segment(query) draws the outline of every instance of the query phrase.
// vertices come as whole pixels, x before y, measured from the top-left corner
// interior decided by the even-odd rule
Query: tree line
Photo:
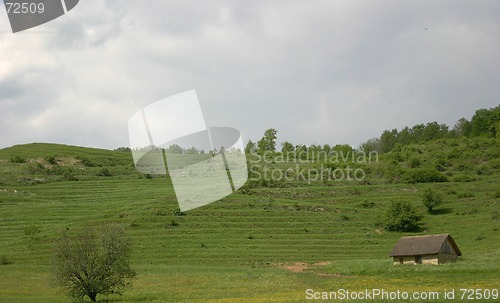
[[[406,127],[399,131],[397,129],[385,130],[380,137],[371,139],[362,144],[360,148],[366,152],[375,151],[382,153],[388,152],[399,146],[405,146],[411,144],[416,144],[443,138],[472,137],[482,136],[496,138],[500,133],[500,106],[489,109],[480,109],[476,111],[470,121],[465,118],[460,118],[451,130],[447,125],[436,122],[432,122],[425,124],[418,124],[411,127]]]
[[[426,124],[418,124],[411,127],[405,127],[401,130],[394,129],[390,130],[385,130],[380,137],[370,139],[360,145],[359,150],[363,151],[367,154],[371,152],[384,153],[391,151],[397,146],[405,146],[411,144],[416,144],[443,138],[474,137],[481,136],[496,138],[500,133],[500,106],[489,109],[480,109],[476,111],[470,121],[465,118],[460,118],[451,130],[446,124],[441,124],[437,122],[430,122]],[[257,153],[262,154],[266,152],[272,152],[293,153],[305,155],[309,153],[316,153],[320,151],[328,153],[334,151],[347,153],[356,150],[347,144],[339,144],[332,146],[328,144],[307,146],[303,144],[294,144],[288,141],[284,141],[281,145],[281,149],[277,149],[277,136],[278,130],[271,128],[266,130],[262,138],[256,142],[248,140],[245,146],[245,153]]]
[[[288,141],[281,142],[281,149],[278,149],[276,145],[278,130],[271,128],[266,130],[262,138],[255,143],[251,140],[248,140],[245,146],[245,153],[252,153],[263,154],[267,152],[281,152],[285,154],[293,153],[299,157],[307,157],[307,155],[316,155],[320,152],[330,153],[335,151],[344,155],[347,155],[355,150],[354,148],[347,144],[339,144],[332,146],[328,144],[318,145],[320,144],[314,144],[307,146],[303,144],[294,144]]]

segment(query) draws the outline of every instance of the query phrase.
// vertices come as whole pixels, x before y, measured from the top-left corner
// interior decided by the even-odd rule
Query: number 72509
[[[41,14],[43,13],[45,8],[43,3],[13,3],[5,2],[7,13],[10,14]]]

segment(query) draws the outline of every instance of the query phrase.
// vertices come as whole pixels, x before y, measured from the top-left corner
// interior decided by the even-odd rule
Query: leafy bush
[[[439,172],[445,171],[446,168],[444,167],[448,166],[449,163],[443,158],[440,158],[436,160],[435,166],[436,170],[441,171]]]
[[[88,167],[92,167],[96,166],[92,161],[85,157],[79,156],[77,158],[80,162],[83,165]]]
[[[8,265],[14,263],[11,260],[4,255],[3,255],[1,256],[0,257],[0,265]]]
[[[404,181],[408,183],[419,183],[440,182],[447,182],[448,180],[446,176],[438,172],[437,170],[433,169],[411,169],[406,172],[406,173],[404,177]]]
[[[362,202],[359,205],[360,207],[365,208],[371,208],[375,207],[375,202],[371,201],[368,201],[366,200]]]
[[[424,191],[422,198],[423,205],[431,212],[432,211],[437,207],[443,203],[443,199],[441,194],[429,188]]]
[[[461,182],[465,183],[466,182],[470,182],[477,181],[477,178],[468,174],[464,174],[453,177],[452,180],[454,182]]]
[[[131,152],[131,148],[129,147],[119,147],[115,149],[115,151],[124,152]]]
[[[48,163],[54,165],[58,164],[57,162],[57,158],[56,160],[55,156],[51,155],[52,156],[49,156],[45,158]]]
[[[102,168],[98,174],[98,176],[110,177],[114,175],[106,168]]]
[[[340,219],[344,221],[348,221],[349,219],[350,218],[346,215],[342,215],[341,214]]]
[[[386,230],[391,231],[407,232],[418,231],[420,227],[419,224],[423,216],[418,213],[416,209],[412,204],[408,202],[398,201],[393,201],[389,209],[386,214],[386,221],[385,226]]]
[[[26,163],[26,160],[23,158],[19,156],[15,156],[11,158],[11,162],[14,163]]]
[[[421,166],[421,162],[420,159],[415,157],[410,160],[410,167],[413,168],[417,168]]]
[[[74,174],[70,172],[66,172],[63,177],[64,180],[69,181],[78,181],[78,179]]]

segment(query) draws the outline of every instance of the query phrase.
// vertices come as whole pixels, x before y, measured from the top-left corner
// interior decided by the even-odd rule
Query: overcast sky
[[[94,147],[113,148],[128,145],[127,120],[143,107],[163,98],[196,88],[207,125],[235,127],[241,131],[244,140],[258,140],[267,128],[277,128],[279,142],[288,140],[296,144],[350,144],[356,147],[368,139],[380,135],[383,130],[436,121],[452,126],[461,116],[470,119],[476,109],[493,107],[499,104],[500,62],[500,1],[231,1],[81,0],[78,6],[64,16],[34,29],[12,34],[5,9],[0,6],[0,148],[31,142],[51,142]]]

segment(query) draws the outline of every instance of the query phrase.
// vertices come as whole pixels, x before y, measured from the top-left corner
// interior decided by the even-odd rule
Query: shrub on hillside
[[[417,168],[421,166],[421,162],[419,158],[418,158],[415,157],[410,159],[410,167],[413,168]]]
[[[115,149],[115,151],[124,152],[131,152],[131,148],[129,147],[119,147]]]
[[[56,160],[55,156],[52,155],[45,158],[45,160],[50,164],[54,165],[58,164],[57,162],[57,158]]]
[[[69,181],[78,181],[78,178],[71,172],[66,172],[63,177],[64,180]]]
[[[3,255],[1,256],[0,257],[0,265],[9,265],[13,263],[11,260],[4,255]]]
[[[404,181],[408,183],[420,183],[441,182],[447,182],[448,178],[434,169],[411,169],[406,172],[404,177]]]
[[[407,232],[418,231],[420,227],[419,224],[423,217],[423,216],[418,213],[416,209],[411,203],[402,201],[393,201],[389,209],[386,214],[386,218],[385,225],[386,230],[391,231]]]
[[[359,204],[360,207],[365,208],[371,208],[375,207],[375,202],[371,201],[364,200],[364,201]]]
[[[465,183],[466,182],[470,182],[477,181],[478,178],[476,176],[472,176],[467,174],[461,174],[463,175],[458,175],[453,177],[452,180],[454,182],[461,182]]]
[[[96,166],[92,161],[85,157],[79,156],[77,156],[77,158],[80,162],[83,165],[88,167],[92,167]]]
[[[446,166],[450,165],[449,164],[445,159],[441,158],[440,158],[436,160],[435,166],[436,170],[442,172],[446,170]]]
[[[102,168],[97,175],[99,176],[110,177],[114,175],[106,168]]]
[[[422,202],[425,207],[431,212],[437,207],[443,203],[443,199],[441,194],[429,188],[424,191],[422,198]]]
[[[11,162],[14,163],[25,163],[26,161],[25,159],[19,156],[15,156],[11,158]]]

